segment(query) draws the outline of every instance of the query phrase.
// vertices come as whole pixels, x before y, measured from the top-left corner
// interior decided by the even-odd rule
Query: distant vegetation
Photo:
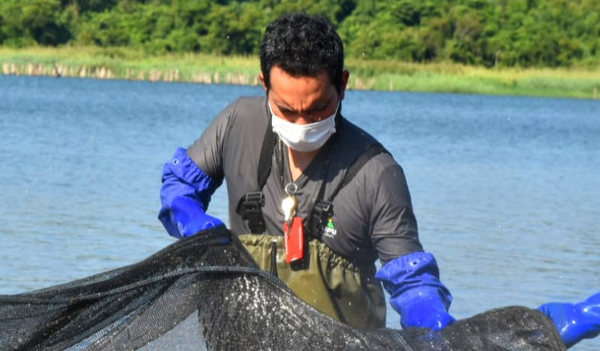
[[[449,62],[488,67],[598,67],[600,63],[600,0],[305,0],[248,0],[244,1],[212,0],[0,0],[0,46],[18,48],[66,46],[128,47],[147,55],[184,54],[225,55],[240,56],[257,54],[265,25],[279,14],[296,10],[322,14],[334,23],[346,44],[346,57],[355,60],[399,60],[407,62]]]
[[[17,49],[0,47],[0,74],[61,76],[66,77],[190,82],[209,84],[231,84],[258,85],[259,60],[257,56],[218,55],[198,53],[170,53],[162,55],[147,55],[139,49],[124,48],[68,47],[56,48],[25,48]],[[351,73],[348,88],[353,89],[428,92],[464,93],[582,98],[598,99],[600,85],[600,70],[588,68],[520,68],[516,67],[490,68],[447,62],[414,63],[388,59],[384,60],[369,60],[350,58],[345,63]]]

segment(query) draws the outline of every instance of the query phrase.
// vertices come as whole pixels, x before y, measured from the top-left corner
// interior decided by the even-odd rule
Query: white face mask
[[[288,147],[296,151],[307,152],[316,150],[323,146],[330,136],[336,132],[335,125],[335,117],[339,108],[340,103],[338,100],[338,104],[334,113],[329,117],[317,122],[303,125],[292,123],[274,114],[269,101],[268,105],[272,115],[272,129]]]

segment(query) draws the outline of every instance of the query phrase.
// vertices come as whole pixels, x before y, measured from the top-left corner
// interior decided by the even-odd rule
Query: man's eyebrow
[[[331,98],[330,97],[325,101],[318,101],[314,103],[314,104],[304,111],[305,112],[317,111],[321,110],[325,108],[330,104]],[[285,112],[290,112],[295,113],[299,111],[295,110],[288,106],[284,104],[276,102],[274,102],[278,109]]]

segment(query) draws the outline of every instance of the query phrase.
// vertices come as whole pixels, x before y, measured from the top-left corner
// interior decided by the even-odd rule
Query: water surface
[[[459,319],[491,308],[515,304],[535,307],[547,301],[578,301],[600,289],[600,102],[585,100],[442,94],[349,91],[343,104],[344,115],[379,139],[403,166],[410,186],[422,242],[427,250],[436,254],[443,280],[454,294],[452,313]],[[173,242],[157,220],[161,168],[178,146],[189,146],[216,114],[238,95],[262,95],[262,88],[252,87],[33,77],[0,76],[0,274],[0,294],[12,294],[58,284],[136,262]],[[209,213],[226,220],[226,193],[221,188],[213,198]],[[585,341],[572,350],[600,350],[600,340]],[[388,325],[398,327],[397,314],[389,312]]]

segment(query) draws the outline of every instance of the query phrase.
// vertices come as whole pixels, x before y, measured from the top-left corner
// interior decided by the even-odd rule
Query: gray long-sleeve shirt
[[[405,177],[400,165],[387,153],[380,153],[366,162],[350,183],[343,187],[333,199],[333,214],[329,228],[320,239],[339,254],[357,263],[372,263],[379,257],[383,263],[408,253],[423,250],[418,238],[417,226]],[[241,197],[248,193],[260,190],[257,179],[259,159],[264,138],[270,117],[265,97],[245,97],[237,100],[222,111],[204,132],[188,149],[187,153],[202,170],[216,180],[225,179],[228,191],[230,224],[232,231],[237,234],[251,233],[248,226],[235,211]],[[314,198],[324,185],[324,198],[328,199],[340,183],[349,167],[368,146],[376,142],[373,137],[341,116],[336,133],[296,181],[298,205],[297,215],[305,219],[305,224],[314,203]],[[273,235],[283,235],[284,214],[281,209],[281,201],[286,196],[284,187],[291,179],[284,143],[278,142],[273,153],[271,172],[262,191],[265,197],[265,204],[262,210],[266,225],[266,233]]]

